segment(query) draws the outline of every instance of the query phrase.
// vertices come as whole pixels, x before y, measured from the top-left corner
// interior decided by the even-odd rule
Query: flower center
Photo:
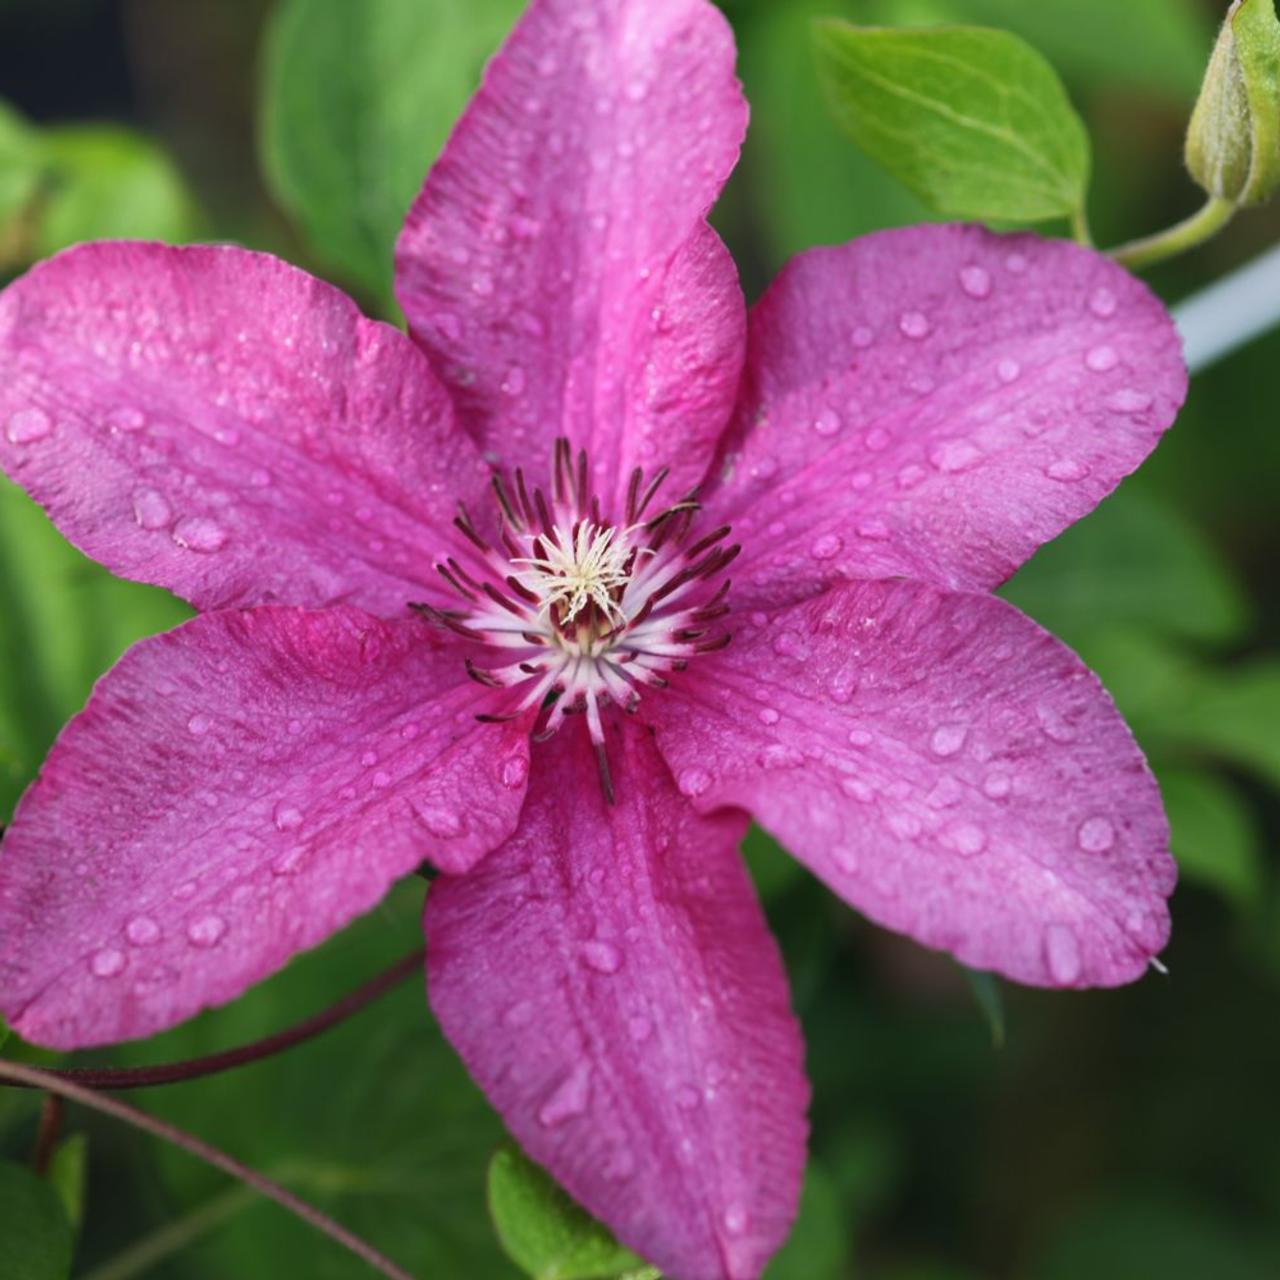
[[[480,718],[505,721],[538,706],[544,715],[539,738],[556,733],[568,715],[584,714],[600,763],[606,795],[612,797],[604,745],[602,711],[612,704],[634,713],[644,689],[666,687],[670,674],[684,669],[692,656],[725,646],[731,637],[719,624],[727,613],[728,581],[720,577],[740,548],[726,545],[727,525],[695,539],[692,531],[699,508],[692,494],[662,508],[655,501],[667,473],[661,470],[648,483],[638,467],[631,476],[621,521],[605,516],[591,488],[585,451],[574,456],[568,441],[560,439],[554,449],[550,498],[540,489],[529,490],[519,468],[511,485],[496,474],[492,483],[498,511],[497,538],[484,538],[464,507],[454,522],[465,540],[436,567],[463,603],[456,611],[415,604],[421,614],[486,647],[487,657],[466,661],[469,674],[484,685],[511,690],[509,710]]]

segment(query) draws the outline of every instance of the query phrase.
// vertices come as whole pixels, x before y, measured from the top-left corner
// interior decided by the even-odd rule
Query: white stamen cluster
[[[530,493],[518,469],[511,489],[500,477],[493,480],[501,518],[496,544],[481,535],[464,509],[455,522],[466,543],[436,568],[464,602],[456,612],[415,605],[423,614],[492,650],[493,663],[468,662],[469,673],[482,684],[513,691],[510,705],[492,719],[511,719],[536,707],[545,709],[544,737],[557,732],[567,715],[583,713],[599,758],[606,795],[612,795],[604,749],[602,709],[611,703],[630,713],[636,710],[643,688],[660,688],[696,654],[728,644],[729,633],[713,625],[727,613],[727,580],[713,586],[739,549],[723,546],[727,526],[694,541],[688,535],[698,507],[690,496],[645,519],[666,474],[662,471],[646,486],[639,468],[632,475],[621,522],[606,518],[590,488],[586,454],[573,455],[567,441],[559,440],[555,448],[550,502],[538,488]]]

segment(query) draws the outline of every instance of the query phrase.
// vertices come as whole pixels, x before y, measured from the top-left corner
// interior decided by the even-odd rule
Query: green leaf
[[[765,1270],[764,1280],[838,1280],[847,1275],[849,1243],[845,1211],[833,1182],[816,1160],[811,1159],[806,1172],[797,1219],[787,1240]]]
[[[1181,699],[1167,706],[1160,722],[1163,730],[1188,738],[1222,758],[1256,772],[1275,787],[1280,789],[1280,661],[1263,659],[1202,683],[1184,693]]]
[[[429,167],[478,82],[482,65],[524,6],[521,0],[367,0],[357,6],[328,0],[281,0],[272,16],[265,49],[261,146],[266,175],[280,203],[298,220],[317,258],[385,301],[391,298],[393,244],[406,212]]]
[[[1258,905],[1262,893],[1263,865],[1259,832],[1246,802],[1230,784],[1204,771],[1164,768],[1159,771],[1160,786],[1171,829],[1172,849],[1183,877],[1219,892],[1242,909],[1249,910]]]
[[[743,842],[742,852],[761,898],[766,901],[776,898],[797,882],[803,879],[806,873],[799,863],[771,836],[753,823]]]
[[[71,1228],[58,1196],[51,1186],[20,1165],[10,1162],[0,1162],[0,1273],[15,1280],[64,1280],[69,1275],[73,1244]]]
[[[1133,625],[1195,641],[1223,643],[1238,638],[1249,622],[1249,609],[1229,567],[1194,526],[1175,509],[1141,493],[1124,490],[1102,503],[1096,511],[1041,548],[1000,593],[1068,643],[1075,643],[1100,626]]]
[[[860,6],[861,20],[874,25],[974,24],[1011,31],[1039,49],[1067,79],[1084,81],[1114,90],[1116,86],[1133,86],[1181,102],[1193,98],[1201,81],[1205,52],[1213,38],[1206,8],[1195,0],[1034,0],[872,0]]]
[[[47,1179],[56,1192],[73,1229],[78,1229],[83,1219],[83,1214],[87,1167],[87,1136],[81,1132],[70,1136],[57,1146],[50,1161]]]
[[[895,30],[857,27],[835,19],[815,25],[819,73],[836,120],[858,145],[933,208],[950,216],[1026,223],[1078,215],[1084,206],[1089,163],[1087,134],[1051,65],[1027,43],[1007,32],[970,27]]]
[[[988,1024],[994,1048],[1002,1048],[1005,1042],[1006,1026],[1002,989],[995,975],[988,972],[974,970],[961,966],[973,999]]]
[[[43,164],[38,134],[10,107],[0,100],[0,263],[4,260],[5,241],[11,221],[23,211],[37,190]]]
[[[95,125],[61,127],[45,131],[42,139],[50,170],[36,230],[36,256],[46,256],[73,243],[100,238],[137,238],[179,242],[193,238],[199,230],[196,209],[181,176],[165,152],[154,143],[136,133],[116,127]]]
[[[540,1168],[509,1143],[495,1152],[489,1165],[488,1184],[489,1207],[497,1233],[506,1252],[533,1280],[610,1280],[620,1277],[658,1276],[633,1253],[617,1243],[607,1229],[588,1215]]]
[[[35,770],[60,726],[83,705],[93,683],[128,646],[142,637],[170,627],[192,615],[189,608],[163,591],[116,579],[71,547],[30,499],[7,480],[0,478],[0,746],[11,757],[7,769],[0,759],[0,822],[6,821],[13,803]]]

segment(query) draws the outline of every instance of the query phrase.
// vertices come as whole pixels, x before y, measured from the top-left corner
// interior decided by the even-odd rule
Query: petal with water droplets
[[[1098,253],[1061,241],[997,236],[973,226],[925,226],[875,233],[841,247],[814,250],[793,259],[752,311],[744,390],[726,448],[719,488],[707,497],[708,520],[732,523],[744,549],[734,573],[738,601],[794,601],[840,579],[905,576],[956,589],[990,589],[1008,577],[1038,546],[1084,515],[1145,458],[1172,421],[1186,391],[1186,372],[1171,319],[1149,289]],[[814,556],[809,550],[835,535],[845,544],[836,556]],[[821,414],[839,414],[838,433],[808,429]]]
[[[510,761],[527,756],[523,726],[476,724],[485,693],[466,676],[462,658],[417,621],[388,623],[347,607],[316,612],[270,607],[209,614],[134,647],[100,683],[85,710],[66,727],[0,845],[0,1010],[24,1038],[66,1049],[145,1036],[236,995],[377,902],[392,881],[428,859],[453,870],[464,869],[510,834],[523,798],[523,770],[513,783]],[[420,731],[406,738],[400,727],[421,721]],[[427,814],[451,815],[451,824],[427,821]]]
[[[710,1280],[753,1280],[785,1236],[794,1213],[804,1159],[806,1088],[798,1033],[779,956],[736,850],[746,821],[731,811],[700,818],[678,793],[646,734],[629,723],[609,743],[617,785],[617,805],[605,804],[587,737],[569,728],[534,750],[528,805],[515,836],[465,877],[443,877],[432,886],[426,906],[429,994],[441,1026],[523,1147],[625,1243],[672,1275]]]
[[[473,498],[487,480],[486,467],[454,419],[447,395],[418,349],[393,327],[364,319],[345,294],[274,258],[226,246],[184,247],[118,242],[80,246],[41,264],[3,292],[6,320],[0,331],[0,466],[42,504],[68,539],[119,575],[165,586],[203,609],[273,602],[317,606],[340,600],[385,616],[404,615],[407,602],[444,596],[432,560],[445,544],[458,499]]]
[[[692,664],[682,683],[642,703],[640,713],[656,727],[658,745],[678,778],[698,769],[699,787],[685,790],[695,807],[708,812],[727,804],[746,808],[837,893],[874,920],[980,968],[1029,983],[1058,986],[1112,985],[1137,978],[1166,941],[1174,870],[1159,793],[1134,740],[1100,683],[1065,647],[1003,601],[985,595],[943,592],[918,582],[849,583],[738,632],[728,649]],[[756,713],[763,701],[778,712],[771,724]]]
[[[542,475],[554,436],[564,435],[591,453],[605,510],[615,507],[632,467],[671,467],[671,492],[681,493],[701,481],[733,406],[745,341],[745,309],[732,259],[703,219],[737,159],[748,111],[735,75],[730,25],[708,0],[535,0],[489,67],[484,82],[409,212],[397,249],[397,293],[414,335],[454,393],[461,417],[486,452]]]

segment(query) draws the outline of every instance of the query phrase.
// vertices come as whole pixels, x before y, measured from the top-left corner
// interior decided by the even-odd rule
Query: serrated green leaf
[[[1246,600],[1229,567],[1194,526],[1174,508],[1135,491],[1117,493],[1038,552],[1000,592],[1004,596],[1068,643],[1075,643],[1099,627],[1140,626],[1164,634],[1205,642],[1225,642],[1238,638],[1250,619]]]
[[[1087,134],[1051,65],[1029,45],[1010,33],[971,26],[902,30],[859,27],[832,19],[814,27],[819,72],[835,119],[857,144],[934,209],[947,215],[1010,222],[1033,222],[1079,214],[1084,205],[1089,165]]]
[[[87,1167],[87,1137],[83,1132],[72,1135],[59,1144],[52,1155],[46,1178],[57,1194],[73,1230],[79,1229],[83,1214]]]
[[[389,303],[394,243],[406,211],[454,123],[477,84],[483,63],[522,10],[522,0],[368,0],[356,6],[336,0],[281,0],[273,14],[264,53],[263,109],[260,142],[266,175],[280,203],[298,220],[317,258]]]
[[[162,148],[135,132],[111,126],[88,125],[50,128],[41,135],[48,168],[35,235],[36,256],[47,256],[71,244],[98,238],[136,238],[179,242],[193,238],[199,229],[196,208],[179,172]]]
[[[49,1184],[18,1164],[0,1161],[0,1275],[13,1280],[64,1280],[69,1275],[73,1244],[71,1227],[57,1194]]]
[[[1260,835],[1245,800],[1232,785],[1206,772],[1165,767],[1159,770],[1160,787],[1170,824],[1172,849],[1183,877],[1217,891],[1246,911],[1258,904],[1262,888],[1263,874]]]
[[[617,1243],[609,1231],[583,1210],[541,1169],[510,1143],[496,1150],[489,1165],[488,1192],[490,1212],[500,1240],[509,1257],[534,1280],[617,1280],[622,1277],[658,1276],[633,1253]]]

